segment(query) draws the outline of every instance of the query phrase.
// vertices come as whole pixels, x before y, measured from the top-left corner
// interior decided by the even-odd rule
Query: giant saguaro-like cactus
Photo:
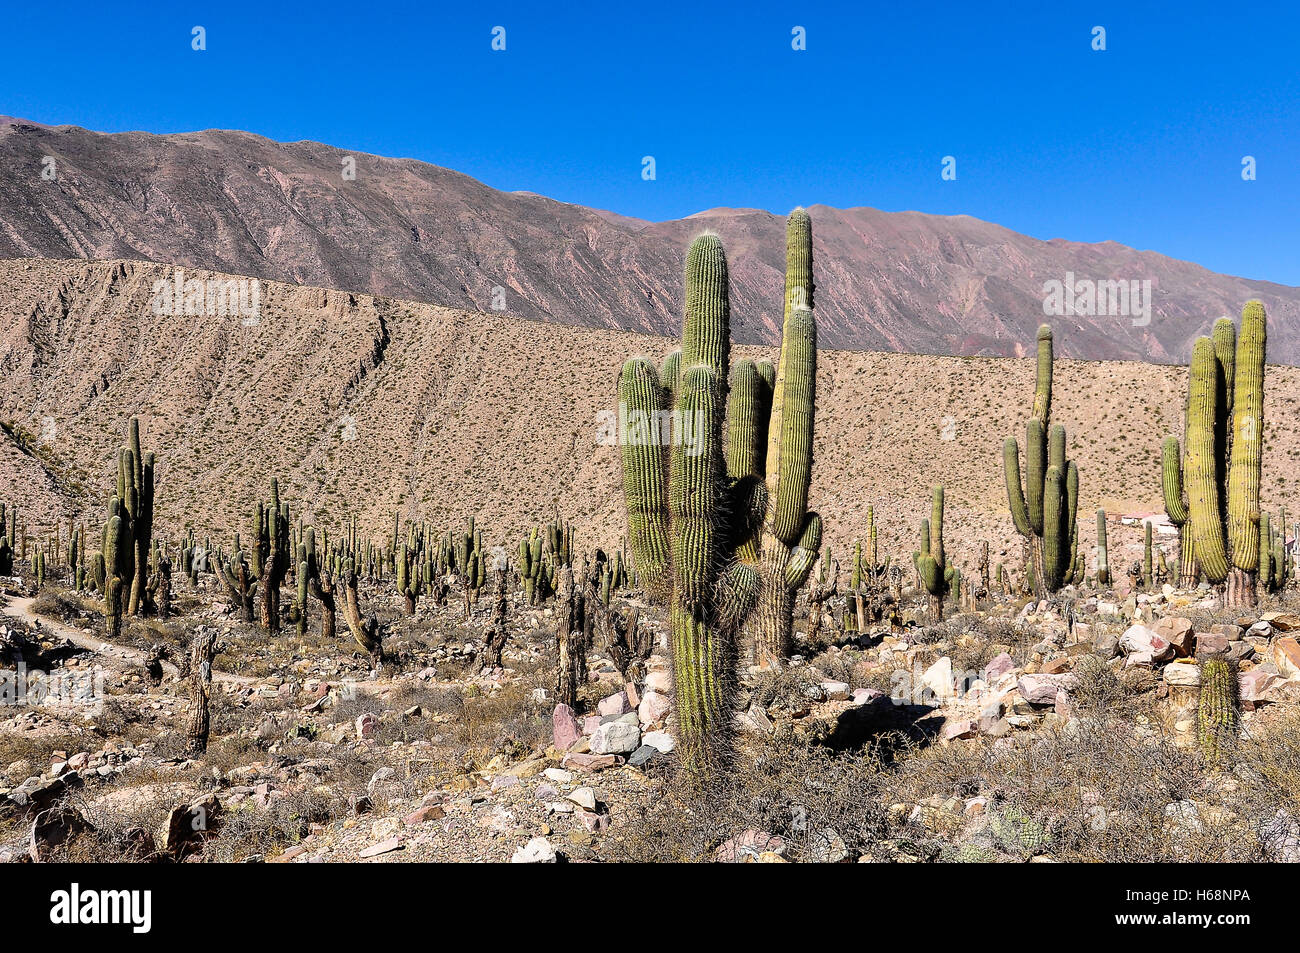
[[[917,553],[916,568],[923,586],[929,595],[929,610],[931,623],[937,623],[943,621],[943,605],[955,572],[946,563],[943,535],[944,490],[942,486],[934,486],[932,497],[932,509],[930,519],[921,521],[920,536],[920,549]]]
[[[287,573],[292,552],[289,536],[290,530],[289,505],[280,502],[277,479],[272,477],[270,502],[263,504],[259,503],[256,515],[257,567],[261,589],[260,621],[263,628],[274,633],[280,631],[280,589]]]
[[[126,464],[125,478],[130,481],[130,488],[123,498],[129,510],[131,536],[133,548],[132,575],[127,610],[130,615],[143,615],[149,608],[146,593],[148,578],[148,560],[151,547],[154,505],[154,474],[155,458],[153,453],[142,454],[138,418],[131,417],[129,427],[129,460]]]
[[[1194,344],[1190,369],[1185,451],[1182,470],[1187,496],[1188,534],[1197,564],[1208,583],[1224,587],[1224,606],[1230,608],[1252,607],[1256,602],[1256,579],[1260,552],[1259,501],[1263,431],[1263,387],[1267,317],[1262,303],[1250,300],[1243,309],[1239,334],[1233,335],[1231,321],[1216,321],[1212,337],[1200,337]],[[1170,484],[1170,467],[1166,461],[1165,484]],[[1173,452],[1166,448],[1165,461]]]
[[[1037,374],[1032,414],[1026,425],[1026,457],[1022,484],[1019,445],[1014,437],[1007,438],[1003,447],[1004,469],[1010,510],[1017,532],[1026,540],[1029,550],[1029,567],[1035,593],[1040,598],[1059,589],[1072,578],[1077,529],[1078,474],[1075,462],[1066,459],[1066,432],[1063,426],[1050,424],[1053,368],[1053,339],[1050,327],[1042,324],[1037,331]]]
[[[639,357],[626,361],[619,379],[619,397],[633,426],[623,440],[624,491],[628,514],[629,536],[639,574],[649,593],[664,595],[668,601],[679,748],[686,768],[695,772],[707,771],[725,756],[732,713],[728,702],[734,677],[734,638],[739,625],[752,608],[760,584],[756,572],[734,558],[738,543],[752,534],[742,515],[761,502],[762,486],[756,481],[730,481],[724,468],[723,433],[730,354],[728,273],[721,240],[706,234],[692,242],[685,265],[686,295],[680,377],[672,412],[678,428],[665,454],[658,423],[667,411],[666,394],[653,364]]]

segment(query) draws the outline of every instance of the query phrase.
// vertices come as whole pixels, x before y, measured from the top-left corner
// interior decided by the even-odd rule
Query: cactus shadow
[[[866,748],[874,750],[885,765],[892,764],[900,753],[927,747],[937,739],[944,724],[944,716],[938,707],[924,704],[897,704],[887,696],[882,696],[870,703],[845,710],[837,718],[832,728],[819,740],[822,746],[836,752],[844,752]]]

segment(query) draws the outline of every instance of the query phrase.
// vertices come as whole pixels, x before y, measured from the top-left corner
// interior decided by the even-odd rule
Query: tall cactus
[[[766,499],[759,545],[758,573],[763,583],[754,626],[754,661],[765,667],[779,666],[788,658],[792,644],[794,596],[806,581],[820,551],[822,519],[807,508],[811,478],[816,369],[816,329],[812,264],[812,222],[803,208],[792,211],[787,224],[787,266],[782,346],[773,386],[766,453],[761,461],[763,469],[728,474],[734,479],[765,478]]]
[[[927,520],[922,520],[920,534],[920,549],[917,555],[916,568],[921,581],[929,596],[929,611],[932,624],[943,620],[943,604],[954,576],[954,570],[947,565],[943,539],[944,490],[941,485],[933,487],[931,517]]]
[[[153,453],[143,454],[141,450],[139,423],[138,418],[132,417],[129,424],[130,466],[126,476],[131,482],[131,488],[124,497],[130,512],[130,526],[134,551],[132,565],[133,572],[127,609],[130,615],[141,615],[147,611],[146,592],[148,578],[148,557],[151,547],[153,528],[154,496],[154,474],[155,458]]]
[[[1183,471],[1184,464],[1178,439],[1169,435],[1162,441],[1162,488],[1166,513],[1170,521],[1179,531],[1179,587],[1190,588],[1195,586],[1198,572],[1189,516],[1189,505],[1184,488]]]
[[[1037,333],[1037,371],[1032,415],[1026,424],[1026,458],[1022,483],[1019,446],[1014,436],[1006,439],[1003,450],[1004,472],[1010,510],[1016,530],[1026,541],[1030,550],[1028,571],[1031,575],[1035,594],[1040,598],[1059,589],[1074,578],[1076,568],[1074,557],[1077,541],[1078,472],[1074,462],[1066,458],[1067,435],[1064,426],[1050,424],[1053,370],[1053,336],[1049,325],[1041,325]]]
[[[727,751],[731,718],[730,693],[734,680],[734,638],[740,622],[746,617],[757,595],[758,575],[733,558],[742,535],[734,515],[744,511],[740,494],[754,487],[726,479],[722,442],[730,348],[727,262],[720,239],[707,233],[692,242],[685,267],[686,292],[680,377],[673,410],[682,427],[664,465],[662,445],[648,433],[638,446],[626,440],[623,454],[625,498],[636,568],[649,592],[667,590],[679,746],[686,769],[701,774],[716,767]],[[619,382],[619,398],[654,421],[665,409],[665,392],[651,363],[635,357],[624,365]]]
[[[289,505],[280,501],[277,478],[272,478],[270,503],[258,504],[256,534],[257,544],[255,548],[258,560],[261,595],[260,620],[262,627],[273,633],[280,631],[280,589],[286,576],[291,558]]]
[[[1224,587],[1224,605],[1228,608],[1252,607],[1256,602],[1256,581],[1260,552],[1259,500],[1263,433],[1263,386],[1267,319],[1262,303],[1251,300],[1244,307],[1233,351],[1231,321],[1216,321],[1212,337],[1201,337],[1194,343],[1189,378],[1186,449],[1182,472],[1188,496],[1188,520],[1195,557],[1201,571],[1211,584]]]
[[[1097,545],[1098,553],[1097,557],[1096,574],[1097,583],[1099,587],[1105,587],[1111,585],[1111,576],[1109,566],[1106,514],[1104,509],[1098,509],[1096,514],[1097,538]]]

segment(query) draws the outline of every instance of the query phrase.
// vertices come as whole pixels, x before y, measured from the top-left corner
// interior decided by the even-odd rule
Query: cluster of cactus
[[[262,627],[273,633],[280,631],[280,591],[288,572],[293,552],[290,539],[290,518],[288,501],[281,502],[277,478],[272,478],[270,502],[259,502],[255,514],[256,545],[254,551],[256,555],[254,570],[258,575],[261,588],[260,621]]]
[[[1232,661],[1220,655],[1205,658],[1200,664],[1200,680],[1197,716],[1197,738],[1203,755],[1210,763],[1217,763],[1236,738],[1238,728],[1239,684],[1237,672]]]
[[[956,567],[948,564],[945,554],[943,535],[944,488],[940,485],[933,488],[931,516],[920,523],[920,549],[914,553],[915,568],[922,585],[929,595],[929,608],[931,623],[942,622],[944,601],[952,587],[960,584]]]
[[[1256,580],[1260,555],[1260,493],[1263,438],[1263,400],[1267,329],[1267,317],[1263,304],[1253,299],[1243,307],[1239,332],[1229,317],[1216,320],[1211,336],[1196,339],[1191,359],[1184,447],[1181,453],[1176,437],[1166,437],[1162,447],[1162,487],[1168,518],[1181,529],[1180,584],[1189,588],[1201,576],[1212,585],[1222,588],[1225,608],[1252,607],[1256,602]]]
[[[191,585],[198,587],[200,574],[209,570],[208,560],[211,549],[210,539],[206,537],[201,545],[196,540],[192,526],[179,547],[181,567],[190,580]]]
[[[1285,589],[1293,574],[1293,559],[1285,544],[1285,510],[1276,524],[1281,528],[1280,533],[1275,527],[1268,513],[1262,513],[1260,519],[1260,539],[1259,562],[1257,579],[1259,584],[1265,587],[1269,593],[1278,593]]]
[[[1053,367],[1053,339],[1050,327],[1042,324],[1037,333],[1037,374],[1032,414],[1026,425],[1026,457],[1022,484],[1019,446],[1014,436],[1006,439],[1003,452],[1009,507],[1017,532],[1026,539],[1030,550],[1029,566],[1035,594],[1041,598],[1082,577],[1082,561],[1078,553],[1077,503],[1078,497],[1078,471],[1074,461],[1066,459],[1066,432],[1064,427],[1050,423]]]
[[[613,560],[597,560],[600,564],[599,589],[598,596],[602,604],[608,608],[614,592],[628,586],[629,580],[622,552],[616,549]]]
[[[574,530],[571,524],[557,518],[556,522],[533,528],[519,544],[519,570],[526,603],[530,605],[538,605],[556,594],[561,568],[573,565]],[[619,554],[619,566],[623,562]]]
[[[110,637],[120,636],[122,614],[140,615],[147,608],[146,592],[154,503],[154,455],[141,452],[138,418],[130,418],[129,444],[118,453],[117,494],[109,501],[109,517],[103,528],[101,551],[104,572],[101,577],[97,559],[93,572],[104,599],[104,611]]]
[[[662,383],[653,363],[640,357],[626,361],[619,376],[618,397],[629,416],[657,423],[670,408],[674,420],[690,424],[692,440],[676,433],[666,454],[655,425],[623,441],[622,460],[630,543],[638,576],[648,596],[668,603],[679,745],[687,770],[705,773],[725,756],[731,723],[730,693],[734,684],[735,636],[759,597],[760,575],[753,565],[736,557],[742,546],[755,558],[756,515],[766,513],[766,488],[758,474],[759,393],[767,383],[752,361],[738,362],[728,401],[730,358],[730,311],[727,264],[721,240],[707,233],[694,240],[687,254],[685,307],[681,355],[666,362]]]

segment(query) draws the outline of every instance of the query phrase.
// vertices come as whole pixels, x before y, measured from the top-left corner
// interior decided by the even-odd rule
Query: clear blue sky
[[[283,11],[270,4],[223,0],[207,4],[10,3],[0,67],[0,113],[106,131],[240,128],[285,141],[312,139],[352,150],[417,158],[456,169],[503,190],[532,190],[559,199],[659,221],[716,206],[762,207],[776,212],[811,203],[977,216],[1041,238],[1112,240],[1198,262],[1218,271],[1300,285],[1300,4],[1124,2],[680,3],[374,3],[322,0]],[[957,181],[941,181],[941,158],[957,159]],[[207,51],[190,49],[194,25],[207,28]],[[506,52],[491,51],[491,29],[506,27]],[[807,51],[791,50],[791,29],[807,28]],[[657,180],[641,180],[642,156],[655,156]],[[1107,28],[1105,53],[1090,49],[1095,25]],[[1242,181],[1241,161],[1256,157],[1258,180]]]

